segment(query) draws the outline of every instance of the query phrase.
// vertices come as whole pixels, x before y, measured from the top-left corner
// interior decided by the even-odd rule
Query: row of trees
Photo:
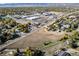
[[[54,8],[48,7],[18,7],[14,8],[0,8],[0,13],[3,14],[7,15],[8,14],[12,15],[15,14],[23,14],[24,16],[25,13],[29,13],[28,14],[32,12],[30,11],[35,11],[39,12],[44,11],[50,11],[63,12],[71,12],[79,10],[79,9],[70,8],[66,8],[62,7],[64,8],[52,7]]]
[[[78,18],[72,19],[65,17],[66,18],[62,18],[56,21],[56,22],[49,26],[49,30],[57,31],[57,30],[61,31],[72,32],[74,30],[78,29],[79,25],[79,19]]]
[[[45,52],[44,52],[39,49],[35,49],[27,48],[26,49],[25,48],[23,52],[20,51],[20,49],[15,50],[18,51],[13,55],[16,56],[44,56]]]
[[[79,32],[77,31],[73,31],[71,35],[67,34],[65,34],[65,35],[60,41],[66,42],[67,41],[70,43],[68,45],[72,48],[78,48],[79,46]]]
[[[30,28],[31,23],[23,24],[18,23],[14,20],[9,18],[3,18],[5,19],[1,19],[0,22],[0,44],[2,44],[9,40],[14,39],[20,36],[20,32],[28,33],[32,30],[30,30],[31,26]]]

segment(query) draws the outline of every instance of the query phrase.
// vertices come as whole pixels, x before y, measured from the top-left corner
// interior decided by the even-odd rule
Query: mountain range
[[[2,3],[4,4],[0,4],[0,7],[77,7],[78,8],[79,7],[79,3]]]

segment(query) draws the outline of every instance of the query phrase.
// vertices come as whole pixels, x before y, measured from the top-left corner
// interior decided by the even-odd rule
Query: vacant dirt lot
[[[44,42],[49,41],[54,41],[58,40],[64,36],[64,34],[63,36],[64,32],[60,33],[56,32],[49,32],[44,29],[42,29],[40,30],[35,32],[27,37],[27,36],[22,38],[22,39],[6,47],[7,48],[25,48],[29,46],[30,47],[37,47],[41,46]]]

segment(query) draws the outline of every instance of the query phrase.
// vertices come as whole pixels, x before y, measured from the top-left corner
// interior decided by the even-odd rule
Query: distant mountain
[[[0,4],[0,7],[77,7],[78,8],[79,7],[79,3],[3,3],[5,4]]]
[[[0,7],[47,7],[48,5],[48,3],[8,3],[4,4],[0,4]]]
[[[52,3],[47,6],[54,7],[70,7],[75,8],[73,7],[78,8],[79,8],[79,3]]]

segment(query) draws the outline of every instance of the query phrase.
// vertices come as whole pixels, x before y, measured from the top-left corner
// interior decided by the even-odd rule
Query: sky
[[[79,7],[79,3],[6,3],[2,4],[1,2],[0,7]]]
[[[79,3],[79,0],[0,0],[0,3],[3,3],[1,4],[6,3]]]

